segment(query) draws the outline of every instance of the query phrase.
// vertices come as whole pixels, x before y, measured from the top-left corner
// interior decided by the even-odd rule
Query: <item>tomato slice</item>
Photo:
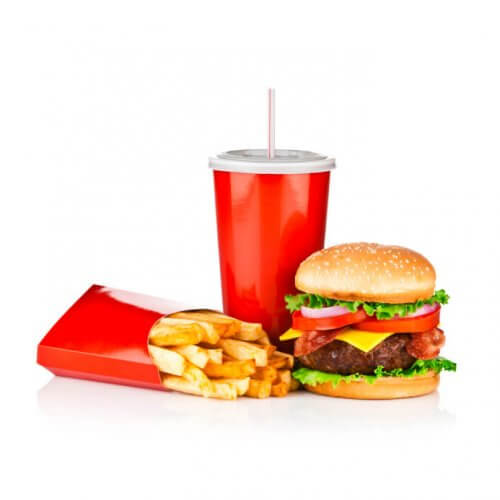
[[[303,316],[300,311],[295,311],[292,316],[292,328],[303,331],[330,330],[339,328],[364,321],[368,317],[363,309],[360,309],[353,313],[348,313],[337,316],[334,316],[322,318],[310,318]]]
[[[433,329],[438,326],[440,319],[440,306],[437,310],[425,315],[416,317],[381,320],[371,317],[356,324],[355,327],[361,330],[377,332],[412,333],[418,333]]]

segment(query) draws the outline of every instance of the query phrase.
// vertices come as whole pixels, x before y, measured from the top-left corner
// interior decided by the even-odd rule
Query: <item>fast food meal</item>
[[[295,275],[295,286],[304,293],[286,296],[287,307],[293,315],[292,328],[281,336],[281,340],[295,339],[294,352],[300,366],[291,374],[310,391],[327,396],[361,399],[390,399],[418,396],[432,392],[438,387],[440,371],[456,371],[456,363],[439,356],[446,339],[440,325],[441,306],[448,302],[450,296],[443,290],[435,290],[436,273],[432,265],[424,256],[407,248],[369,243],[352,243],[334,246],[314,253],[301,263]]]
[[[291,355],[277,351],[262,328],[261,324],[244,322],[220,313],[204,310],[178,312],[159,319],[151,328],[148,347],[151,358],[161,373],[162,384],[168,389],[200,396],[224,399],[235,399],[239,396],[265,398],[270,396],[283,397],[290,391],[298,388],[299,383],[290,376],[294,361]]]

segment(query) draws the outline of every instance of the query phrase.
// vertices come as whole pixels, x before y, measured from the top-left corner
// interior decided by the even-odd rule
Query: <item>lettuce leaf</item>
[[[443,304],[447,304],[449,300],[449,296],[445,290],[441,289],[436,291],[432,297],[424,300],[419,300],[413,303],[395,304],[380,303],[376,302],[349,301],[345,301],[324,297],[320,295],[304,293],[295,295],[285,295],[286,308],[291,312],[299,310],[301,306],[305,306],[313,308],[318,308],[334,306],[341,306],[346,307],[349,311],[355,312],[361,305],[368,316],[374,316],[378,319],[391,319],[395,316],[403,317],[415,312],[424,305],[428,304],[432,305],[436,303]]]
[[[417,359],[409,368],[405,369],[400,368],[388,371],[379,365],[375,370],[373,374],[366,375],[357,373],[349,375],[344,375],[324,372],[302,367],[293,372],[293,377],[301,383],[313,386],[319,384],[329,382],[335,387],[342,381],[349,383],[353,381],[362,381],[372,384],[379,378],[384,377],[404,377],[409,378],[420,375],[424,375],[431,370],[437,373],[444,371],[456,371],[456,363],[445,358],[441,357],[428,360],[423,360]]]

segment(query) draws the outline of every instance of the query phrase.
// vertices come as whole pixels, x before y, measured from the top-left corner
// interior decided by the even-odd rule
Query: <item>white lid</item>
[[[281,149],[275,150],[274,158],[269,159],[267,155],[267,150],[261,149],[248,149],[246,150],[235,150],[222,153],[213,158],[209,158],[209,167],[215,170],[250,173],[275,174],[284,174],[307,173],[323,172],[335,168],[335,160],[326,156],[308,151]]]

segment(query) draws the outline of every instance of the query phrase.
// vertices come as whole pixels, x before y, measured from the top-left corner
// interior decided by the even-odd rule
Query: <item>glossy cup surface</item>
[[[277,337],[291,325],[290,313],[285,308],[284,296],[288,293],[295,293],[294,278],[296,270],[301,261],[324,245],[330,172],[290,174],[264,174],[233,172],[214,170],[214,177],[223,306],[226,313],[246,321],[261,322],[273,341],[277,344]]]

